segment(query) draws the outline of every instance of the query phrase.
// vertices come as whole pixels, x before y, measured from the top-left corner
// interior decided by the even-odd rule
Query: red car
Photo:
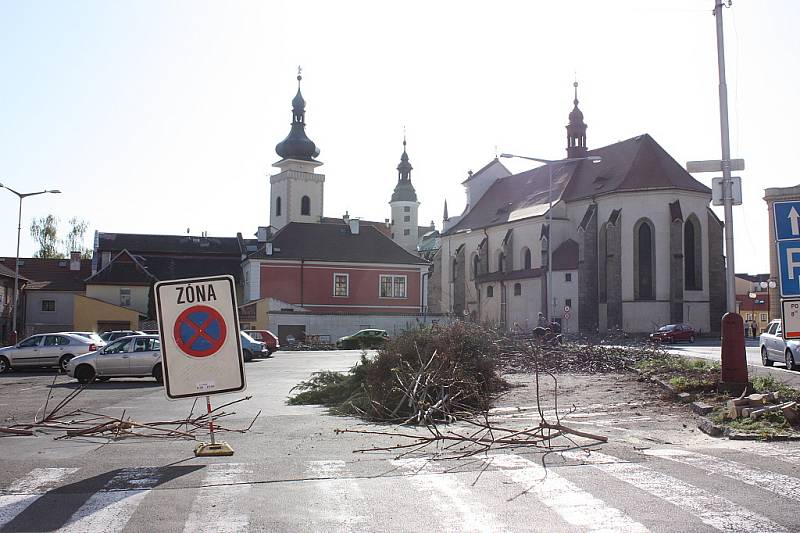
[[[277,336],[268,330],[245,330],[245,332],[255,340],[262,342],[266,345],[270,355],[281,347]]]
[[[686,341],[693,343],[698,333],[693,327],[686,324],[671,324],[660,327],[656,332],[652,333],[649,337],[651,341],[672,343],[680,341]]]

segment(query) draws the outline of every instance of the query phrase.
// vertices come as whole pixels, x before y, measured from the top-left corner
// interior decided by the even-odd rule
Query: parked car
[[[128,336],[133,335],[144,335],[145,333],[141,331],[135,330],[117,330],[113,331],[106,331],[100,335],[101,339],[108,343],[117,339]]]
[[[782,323],[779,318],[770,322],[765,332],[760,335],[759,341],[762,364],[765,366],[773,366],[774,362],[783,362],[789,370],[797,370],[800,353],[800,340],[790,340],[786,341],[783,336],[782,327]]]
[[[254,358],[261,357],[270,357],[271,354],[264,343],[254,339],[243,330],[240,334],[244,361],[250,361]]]
[[[692,326],[685,324],[671,324],[660,327],[656,332],[651,333],[649,337],[651,341],[672,343],[680,341],[686,341],[693,343],[698,333]]]
[[[114,340],[102,349],[73,358],[67,363],[66,368],[68,375],[77,379],[80,383],[87,384],[95,380],[104,381],[114,377],[154,377],[159,383],[163,382],[163,372],[159,337],[151,335],[133,335]]]
[[[280,349],[280,345],[278,337],[268,330],[245,330],[244,332],[257,341],[263,342],[266,346],[270,355],[279,349]]]
[[[68,361],[75,357],[98,349],[98,344],[86,337],[69,333],[54,333],[50,334],[38,334],[27,338],[12,346],[0,349],[0,374],[12,368],[35,367],[53,367],[58,366],[62,371],[66,369]]]
[[[108,344],[102,339],[100,335],[95,332],[66,331],[61,333],[68,333],[81,336],[91,340],[98,346],[98,349]]]
[[[336,343],[337,348],[342,349],[360,349],[380,347],[388,339],[388,335],[385,330],[377,329],[363,329],[351,335],[339,338]]]

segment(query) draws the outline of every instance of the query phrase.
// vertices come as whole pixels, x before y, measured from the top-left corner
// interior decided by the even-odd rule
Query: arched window
[[[501,250],[498,255],[498,263],[497,261],[498,268],[497,272],[505,272],[505,255]]]
[[[455,257],[454,256],[451,263],[452,269],[451,277],[453,282],[455,282],[457,278],[457,269],[458,265],[457,258]]]
[[[527,247],[523,249],[523,262],[522,260],[523,265],[523,269],[527,270],[532,268],[531,267],[532,263],[531,258],[531,251]]]
[[[480,273],[479,268],[480,264],[479,261],[479,257],[477,253],[473,253],[472,256],[471,264],[472,270],[472,279],[475,279]]]
[[[487,297],[493,297],[493,286],[489,285],[486,290],[487,294]]]
[[[521,283],[515,283],[514,286],[514,295],[517,296],[521,295],[522,291]]]
[[[301,215],[310,215],[311,208],[310,207],[310,198],[307,196],[303,196],[301,200]]]
[[[281,216],[281,198],[279,195],[276,199],[275,208],[275,215],[277,216]]]
[[[687,219],[684,226],[684,281],[686,290],[702,290],[702,250],[701,227],[699,221],[693,213]]]
[[[634,297],[638,300],[650,300],[655,298],[655,264],[654,257],[655,253],[654,238],[654,231],[651,222],[647,219],[641,219],[634,227],[634,276],[635,280],[634,289]]]

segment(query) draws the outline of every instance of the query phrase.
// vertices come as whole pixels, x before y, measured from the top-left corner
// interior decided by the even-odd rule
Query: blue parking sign
[[[773,212],[775,227],[776,240],[800,239],[800,201],[788,201],[784,202],[775,202],[773,205]]]
[[[777,242],[777,248],[780,277],[781,297],[787,297],[800,296],[800,239],[786,240]]]

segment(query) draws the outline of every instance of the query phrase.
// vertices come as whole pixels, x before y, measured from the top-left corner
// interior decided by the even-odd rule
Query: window
[[[108,354],[127,353],[131,352],[132,342],[133,344],[133,339],[127,338],[113,343],[109,345],[105,348],[103,353]]]
[[[410,235],[410,229],[404,229],[404,233],[403,231],[404,236],[406,236]]]
[[[404,218],[404,222],[410,222],[410,217],[409,215],[405,215]]]
[[[349,274],[335,273],[333,282],[334,284],[334,297],[349,297]]]
[[[35,336],[24,340],[24,341],[20,342],[18,346],[23,348],[39,346],[44,336]]]
[[[565,307],[569,307],[571,310],[572,306],[572,301],[570,298],[566,298],[568,299],[565,299]]]
[[[275,215],[277,216],[281,216],[281,198],[279,195],[276,199],[275,212],[276,210]]]
[[[753,320],[753,315],[751,313],[747,313],[746,316],[746,320]]]
[[[44,312],[55,312],[55,300],[42,300],[41,303],[41,311]]]
[[[487,298],[488,297],[493,297],[493,286],[489,285],[491,286],[487,286],[486,291]]]
[[[515,283],[514,286],[514,295],[517,296],[521,295],[522,291],[522,288],[520,283]]]
[[[410,206],[404,206],[404,212],[410,212]]]
[[[527,269],[531,269],[531,251],[527,248],[525,248],[523,254],[523,268],[527,270]]]
[[[480,273],[479,268],[479,257],[477,254],[473,254],[472,259],[472,279],[475,279],[479,274]]]
[[[778,325],[777,321],[769,326],[767,332],[772,335],[774,335],[776,330],[777,330]]]
[[[303,196],[301,200],[301,215],[310,215],[311,208],[310,207],[310,198],[307,196]]]
[[[451,281],[455,282],[457,279],[457,271],[458,265],[457,258],[453,256],[452,263],[451,261],[452,266]]]
[[[572,273],[565,273],[565,282],[572,282]]]
[[[760,320],[763,322],[767,321],[767,313],[761,313],[760,316]]]
[[[406,283],[407,277],[404,275],[380,275],[380,298],[406,298],[407,296]]]
[[[650,220],[643,219],[636,223],[634,231],[634,275],[635,279],[634,288],[634,298],[638,300],[650,300],[655,298],[654,246],[653,231]]]
[[[701,235],[701,227],[699,221],[696,216],[693,214],[688,217],[684,226],[684,280],[686,290],[702,290],[702,258]]]
[[[120,306],[127,307],[131,306],[131,288],[120,288]]]
[[[505,254],[501,251],[498,256],[498,272],[504,272],[506,267],[505,260]]]

